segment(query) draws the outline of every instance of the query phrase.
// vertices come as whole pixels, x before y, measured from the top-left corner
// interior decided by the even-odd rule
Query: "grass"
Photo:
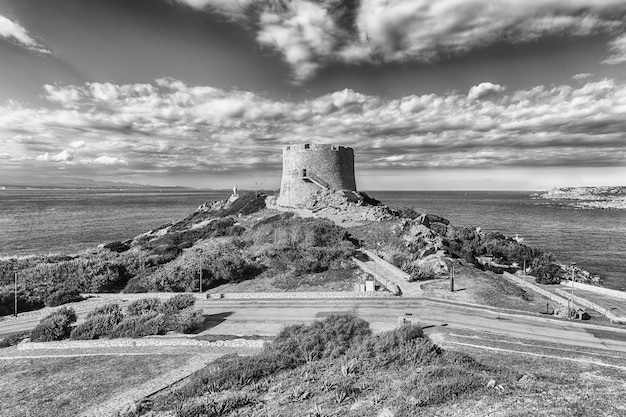
[[[547,416],[613,416],[626,415],[626,407],[620,397],[626,387],[626,370],[597,365],[592,362],[608,363],[623,367],[626,362],[626,354],[604,350],[572,349],[564,350],[557,344],[537,347],[519,345],[519,340],[501,337],[487,342],[482,342],[464,338],[450,337],[465,343],[479,344],[554,356],[558,358],[549,358],[506,352],[496,352],[472,347],[460,346],[453,349],[470,355],[478,361],[488,363],[494,367],[506,368],[512,373],[526,377],[516,380],[510,385],[505,383],[499,395],[482,398],[479,402],[460,403],[457,409],[459,416],[470,412],[474,415],[503,415],[516,417]],[[563,358],[585,358],[590,362],[574,362]]]
[[[212,415],[234,416],[253,415],[297,416],[316,415],[376,416],[383,407],[393,408],[398,415],[417,415],[443,405],[449,406],[455,402],[493,394],[485,389],[487,381],[493,377],[513,383],[518,376],[509,371],[484,365],[463,354],[442,350],[425,337],[419,327],[409,325],[378,335],[372,335],[366,322],[349,316],[332,316],[323,321],[312,324],[287,327],[260,355],[245,358],[227,357],[200,371],[181,386],[154,398],[148,409],[179,416]]]
[[[94,405],[101,403],[114,394],[122,392],[138,384],[142,383],[183,364],[189,359],[187,355],[146,355],[144,356],[101,356],[66,358],[28,358],[0,361],[0,415],[16,417],[54,414],[57,417],[74,416]]]

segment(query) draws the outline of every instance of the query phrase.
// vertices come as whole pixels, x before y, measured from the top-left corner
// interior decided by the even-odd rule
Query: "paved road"
[[[386,298],[384,299],[323,299],[307,300],[299,299],[267,300],[199,300],[196,305],[212,318],[212,326],[203,333],[212,334],[247,335],[253,334],[266,335],[276,335],[284,325],[310,322],[333,313],[349,313],[354,314],[368,321],[375,332],[395,328],[399,316],[410,313],[413,319],[425,326],[445,325],[454,328],[476,330],[533,340],[560,343],[567,345],[626,352],[626,330],[604,328],[538,317],[514,315],[478,308],[420,298]],[[32,329],[38,322],[40,317],[19,317],[0,322],[0,335]],[[81,308],[77,310],[79,317],[85,314]]]
[[[410,313],[414,320],[425,326],[445,325],[454,328],[476,330],[533,340],[560,343],[567,345],[626,352],[626,331],[606,328],[599,330],[597,326],[587,326],[576,323],[537,317],[512,315],[494,312],[487,309],[475,308],[422,299],[375,299],[356,300],[215,300],[199,303],[204,311],[216,318],[215,325],[206,333],[240,335],[247,334],[274,335],[285,325],[309,322],[332,313],[351,313],[369,321],[374,331],[382,331],[395,327],[399,316]]]

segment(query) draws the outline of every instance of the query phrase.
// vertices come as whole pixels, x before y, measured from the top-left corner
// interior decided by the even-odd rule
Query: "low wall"
[[[215,293],[207,294],[205,298],[212,299],[304,299],[327,298],[352,298],[375,297],[382,297],[389,296],[392,294],[381,292],[347,292],[349,291],[342,292],[339,291],[335,292],[266,292],[244,293]]]
[[[564,296],[572,299],[575,303],[594,310],[598,312],[608,318],[611,322],[619,324],[626,324],[626,317],[617,316],[608,309],[597,304],[591,301],[581,297],[575,295],[573,296],[565,290],[559,289],[555,289],[558,293]]]
[[[626,292],[606,288],[582,283],[574,282],[568,280],[560,281],[562,286],[572,287],[572,285],[576,288],[587,291],[592,292],[599,294],[608,296],[622,299],[626,299]]]
[[[508,272],[503,272],[503,276],[507,279],[521,286],[529,289],[536,292],[553,301],[554,301],[563,306],[568,307],[568,300],[529,282],[522,278]]]
[[[132,301],[140,299],[151,298],[168,299],[178,295],[191,295],[198,299],[205,299],[205,293],[191,292],[148,292],[146,293],[89,293],[81,294],[85,297],[92,297],[97,299],[106,300],[112,299],[113,300],[118,300],[122,299]]]
[[[264,340],[258,340],[236,339],[210,342],[200,340],[176,338],[166,339],[167,338],[158,339],[147,338],[143,339],[109,339],[87,340],[73,340],[53,342],[23,342],[17,345],[18,350],[64,349],[116,348],[123,347],[161,347],[174,346],[213,347],[239,347],[262,348],[265,342]]]

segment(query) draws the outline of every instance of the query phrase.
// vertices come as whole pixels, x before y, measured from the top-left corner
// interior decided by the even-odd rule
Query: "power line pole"
[[[18,315],[18,308],[17,289],[17,271],[14,271],[14,313],[16,318]]]

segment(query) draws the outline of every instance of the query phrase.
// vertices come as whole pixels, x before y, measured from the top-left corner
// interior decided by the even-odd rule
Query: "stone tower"
[[[349,190],[356,191],[356,187],[354,171],[354,153],[353,148],[335,145],[298,144],[283,147],[283,167],[280,194],[276,204],[286,207],[296,207],[303,206],[308,197],[318,190],[323,189]]]

